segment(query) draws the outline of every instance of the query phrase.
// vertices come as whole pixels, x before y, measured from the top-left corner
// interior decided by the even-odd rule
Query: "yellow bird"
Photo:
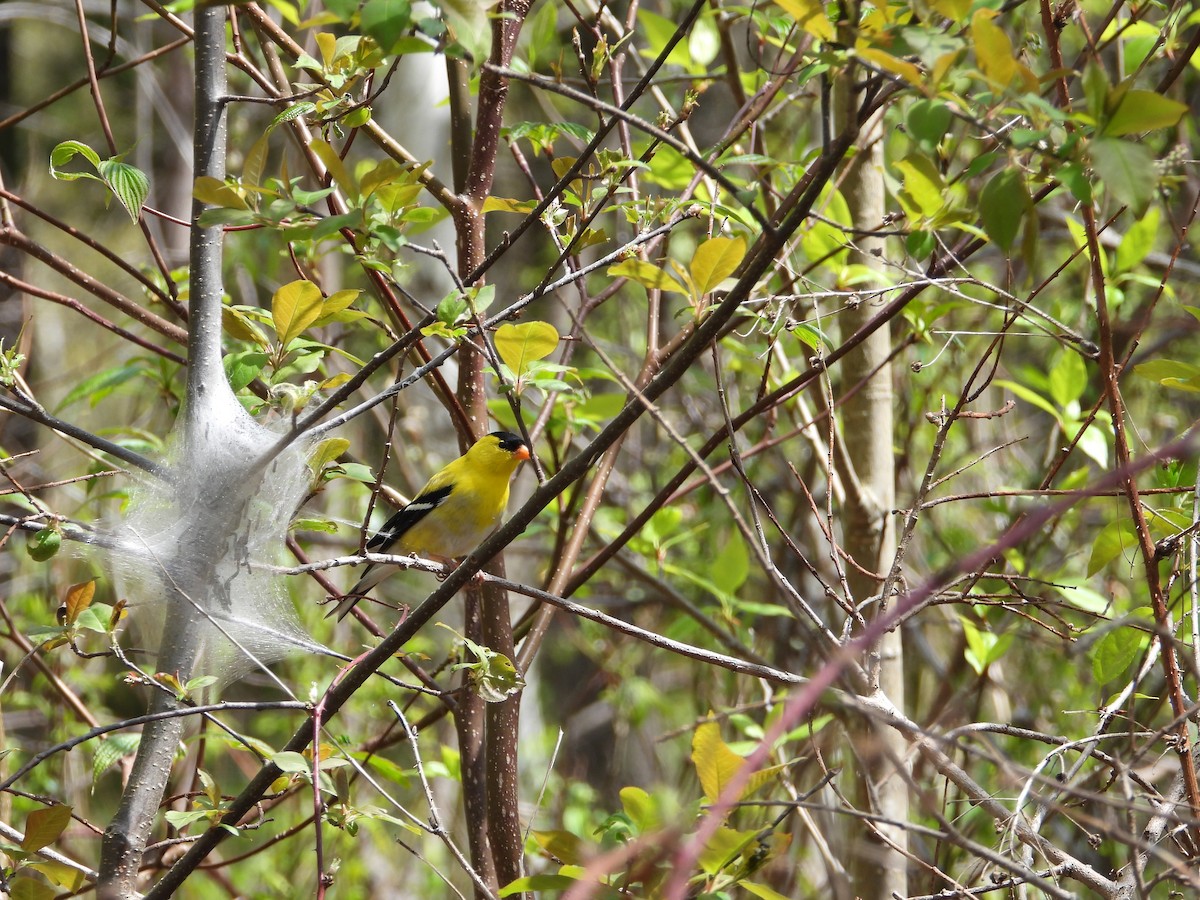
[[[467,555],[496,528],[507,504],[511,478],[520,464],[531,457],[530,448],[520,436],[509,432],[497,431],[480,438],[466,453],[437,472],[409,503],[392,516],[366,546],[369,552],[403,554],[451,559]],[[341,619],[376,585],[394,571],[394,566],[370,564],[354,586],[339,602],[329,614]]]

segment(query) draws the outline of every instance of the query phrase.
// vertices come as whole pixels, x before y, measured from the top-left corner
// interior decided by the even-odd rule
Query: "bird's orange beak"
[[[520,461],[525,461],[531,459],[531,450],[526,446],[522,445],[515,450],[513,454],[516,459]]]

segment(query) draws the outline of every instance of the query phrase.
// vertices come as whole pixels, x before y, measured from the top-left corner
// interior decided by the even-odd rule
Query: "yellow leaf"
[[[322,140],[313,140],[310,146],[312,150],[325,166],[334,183],[349,197],[353,198],[358,196],[357,184],[345,166],[343,161],[335,149],[329,144]]]
[[[269,346],[269,343],[255,324],[239,310],[226,306],[222,310],[222,325],[225,332],[235,339],[249,341],[254,343],[265,349]]]
[[[494,341],[498,353],[503,361],[512,371],[518,379],[525,374],[533,363],[549,355],[557,347],[560,337],[554,326],[544,321],[533,321],[515,325],[507,324],[498,327]]]
[[[348,308],[358,297],[362,291],[358,289],[345,289],[332,294],[322,302],[319,316],[322,320],[332,316]]]
[[[721,825],[706,843],[697,860],[706,874],[715,875],[720,871],[755,838],[757,831],[738,831]]]
[[[619,794],[624,812],[634,824],[640,834],[648,834],[659,830],[664,824],[664,817],[656,799],[643,789],[635,786],[628,786],[620,789]]]
[[[777,5],[796,18],[798,25],[814,37],[826,41],[832,40],[834,36],[834,28],[825,13],[824,6],[819,0],[776,0]]]
[[[232,187],[224,182],[210,176],[201,176],[195,179],[193,190],[194,198],[215,207],[245,210],[250,208],[246,200]]]
[[[721,738],[718,725],[713,722],[706,722],[697,727],[693,737],[691,758],[695,766],[706,799],[710,802],[716,802],[725,787],[744,764],[745,760],[733,752]]]
[[[85,873],[64,864],[52,861],[40,861],[29,864],[27,867],[41,872],[46,878],[56,885],[71,891],[77,891],[83,886],[85,879]]]
[[[690,266],[690,274],[699,295],[706,294],[718,286],[723,280],[734,272],[745,256],[746,243],[744,238],[715,237],[704,241],[695,251]]]
[[[323,64],[327,70],[333,63],[337,40],[336,36],[329,32],[320,32],[315,35],[315,40],[320,50]]]
[[[913,86],[924,89],[924,81],[920,69],[915,65],[876,48],[865,47],[857,50],[858,55],[882,69],[897,75]]]
[[[320,316],[324,299],[319,288],[311,282],[301,279],[282,286],[275,293],[272,299],[272,319],[281,348],[286,347]]]
[[[656,289],[688,295],[689,291],[678,281],[668,274],[657,267],[646,261],[634,258],[630,258],[610,267],[606,272],[611,276],[617,277],[624,276],[651,289]]]
[[[22,850],[33,853],[51,844],[59,838],[71,820],[72,807],[63,805],[54,805],[37,809],[29,813],[26,819],[25,833],[20,845]]]
[[[931,0],[932,8],[946,18],[956,23],[960,23],[965,20],[972,4],[972,0]]]
[[[542,850],[555,859],[565,864],[578,865],[583,865],[586,861],[583,843],[579,837],[568,831],[554,830],[532,830],[531,835]]]
[[[993,22],[996,12],[988,9],[978,9],[972,18],[970,30],[977,61],[984,76],[1001,88],[1008,86],[1017,72],[1017,65],[1012,44],[1006,33]]]
[[[533,210],[537,204],[533,201],[522,201],[513,199],[490,196],[484,202],[482,209],[484,214],[494,211],[522,214],[526,214]]]
[[[95,591],[95,580],[71,585],[67,590],[65,598],[66,616],[66,621],[68,625],[75,623],[79,615],[91,605]]]

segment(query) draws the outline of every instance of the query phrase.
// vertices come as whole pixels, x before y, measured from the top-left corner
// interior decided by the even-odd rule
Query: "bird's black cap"
[[[505,431],[491,432],[489,436],[496,438],[500,448],[508,452],[513,452],[522,447],[527,447],[525,440],[519,435]]]

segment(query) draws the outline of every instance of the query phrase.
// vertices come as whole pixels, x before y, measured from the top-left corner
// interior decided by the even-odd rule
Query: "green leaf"
[[[58,892],[46,884],[23,875],[19,875],[11,880],[9,887],[10,891],[8,895],[9,900],[54,900]]]
[[[713,560],[709,571],[712,582],[722,591],[729,594],[735,593],[747,579],[750,570],[748,549],[740,533],[734,531],[722,544]]]
[[[904,190],[923,216],[928,218],[934,216],[946,206],[946,187],[943,177],[931,159],[921,154],[911,154],[904,159],[896,161],[893,166],[903,174]]]
[[[540,321],[531,321],[518,324],[504,324],[497,329],[494,338],[495,347],[501,359],[518,379],[527,373],[533,363],[544,358],[553,352],[559,343],[560,337],[555,327],[548,322]]]
[[[1149,131],[1172,126],[1178,123],[1189,107],[1185,104],[1152,91],[1142,90],[1126,90],[1115,109],[1101,128],[1101,134],[1113,137]]]
[[[965,658],[975,672],[981,675],[990,664],[1002,658],[1011,645],[1015,634],[1011,632],[999,635],[976,627],[969,619],[959,618],[968,645],[965,654]]]
[[[1191,391],[1200,391],[1200,366],[1176,360],[1155,359],[1134,367],[1134,373],[1139,376],[1153,380],[1164,386]]]
[[[108,735],[105,740],[97,742],[92,761],[92,784],[93,792],[100,778],[119,761],[135,753],[140,742],[140,733],[113,733]]]
[[[1017,168],[1005,168],[987,182],[980,194],[980,211],[983,227],[989,238],[1007,253],[1014,245],[1023,217],[1031,207],[1031,199],[1022,173]]]
[[[82,155],[93,167],[98,169],[101,161],[98,155],[87,145],[74,139],[58,143],[52,150],[50,156],[50,175],[57,180],[71,181],[83,178],[99,180],[97,176],[88,173],[66,172],[60,169],[77,155]]]
[[[687,295],[691,294],[681,283],[661,269],[644,260],[634,258],[630,258],[608,268],[607,273],[613,277],[626,277],[650,289],[655,289]]]
[[[363,32],[375,39],[384,53],[391,53],[393,48],[412,24],[412,10],[410,0],[367,0],[362,9],[360,22]]]
[[[149,180],[145,173],[136,167],[125,163],[110,159],[101,162],[97,169],[104,182],[126,210],[132,221],[137,222],[140,217],[142,208],[149,194]]]
[[[1087,386],[1088,379],[1086,367],[1081,357],[1071,350],[1063,350],[1057,361],[1048,373],[1050,396],[1059,407],[1066,407],[1069,403],[1079,400]]]
[[[995,381],[996,386],[1008,389],[1022,399],[1033,404],[1048,413],[1057,420],[1061,420],[1062,412],[1051,403],[1039,394],[1025,386],[1008,380],[999,379]]]
[[[319,288],[310,281],[301,279],[279,287],[273,296],[271,312],[273,324],[281,347],[286,347],[317,319],[321,314],[324,299]]]
[[[946,103],[939,100],[929,99],[921,99],[912,104],[906,116],[906,125],[909,132],[924,152],[931,155],[935,153],[939,144],[948,131],[953,119],[952,111]]]
[[[73,387],[60,402],[58,408],[64,409],[85,398],[89,399],[89,404],[94,407],[98,402],[111,393],[118,387],[136,376],[142,371],[142,363],[134,361],[122,366],[102,371],[85,379]]]
[[[1111,138],[1099,138],[1091,142],[1089,149],[1090,158],[1096,173],[1106,189],[1116,199],[1140,214],[1153,197],[1157,182],[1155,171],[1155,159],[1151,150],[1143,144]]]
[[[259,188],[262,184],[269,153],[269,139],[270,129],[253,143],[251,148],[247,151],[242,171],[242,183]]]
[[[1115,628],[1104,635],[1096,644],[1092,652],[1093,674],[1097,685],[1102,685],[1121,677],[1147,644],[1150,636],[1138,628],[1126,626]]]
[[[640,787],[632,786],[626,786],[619,791],[622,808],[640,834],[650,834],[659,830],[664,825],[664,819],[661,807],[655,797]]]
[[[34,534],[27,544],[27,553],[34,560],[38,562],[46,561],[53,557],[59,550],[61,546],[61,534],[56,530],[49,528],[44,528]]]
[[[521,877],[511,882],[499,891],[499,897],[504,898],[517,894],[535,891],[550,892],[563,892],[585,881],[568,875],[543,873],[535,875]],[[623,892],[619,893],[610,887],[600,885],[588,892],[588,897],[598,897],[604,900],[625,896]],[[586,883],[596,883],[594,879],[587,879]]]
[[[244,351],[226,355],[223,360],[223,365],[230,387],[235,393],[247,387],[262,371],[267,364],[268,356],[260,351]]]
[[[745,239],[739,236],[735,238],[715,237],[702,242],[694,253],[689,270],[697,292],[701,296],[710,292],[737,269],[745,255],[746,249]]]
[[[284,773],[293,774],[311,774],[312,767],[310,762],[303,754],[292,751],[282,751],[271,756],[270,761]]]
[[[1132,524],[1125,521],[1108,523],[1100,532],[1093,543],[1087,569],[1087,577],[1093,576],[1109,563],[1137,546],[1137,538]]]
[[[785,896],[779,893],[772,888],[764,884],[757,883],[741,880],[738,883],[741,888],[761,900],[789,900]]]
[[[1161,211],[1158,206],[1152,206],[1147,209],[1146,214],[1131,225],[1119,243],[1115,258],[1115,273],[1128,272],[1140,264],[1153,249],[1159,226]]]
[[[55,805],[30,812],[26,819],[25,833],[20,845],[22,849],[28,852],[35,852],[55,842],[65,830],[71,820],[72,807],[63,805]]]
[[[65,864],[54,861],[44,860],[28,864],[27,868],[38,871],[54,884],[71,892],[77,892],[84,884],[86,880],[85,873]]]

